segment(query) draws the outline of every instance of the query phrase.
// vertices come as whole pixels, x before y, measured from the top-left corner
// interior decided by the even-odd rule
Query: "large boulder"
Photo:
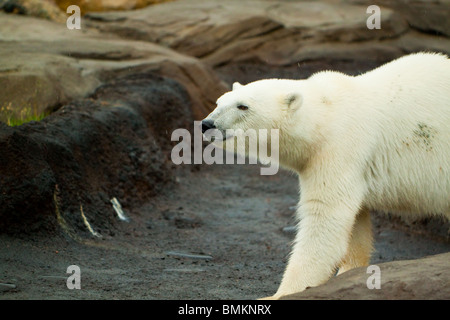
[[[69,101],[83,97],[93,92],[101,83],[94,75],[83,75],[79,63],[72,58],[44,53],[37,53],[16,51],[17,45],[9,51],[8,44],[0,48],[0,57],[9,55],[8,59],[0,58],[0,105],[1,111],[0,120],[8,123],[14,121],[11,119],[37,119],[50,113]]]
[[[60,9],[53,0],[0,0],[0,11],[3,11],[7,13],[32,16],[54,21],[63,22],[66,20],[65,10],[61,11]]]
[[[87,225],[100,234],[107,235],[114,232],[114,224],[118,219],[110,200],[116,198],[127,210],[147,201],[172,180],[170,156],[170,133],[176,128],[190,127],[193,120],[188,94],[176,81],[148,73],[124,76],[98,88],[90,98],[73,101],[39,122],[30,122],[17,127],[0,126],[0,204],[0,232],[19,235],[42,230],[52,235],[61,228],[71,237],[76,238],[95,235]]]
[[[412,51],[427,50],[450,52],[450,40],[442,35],[447,33],[443,30],[434,35],[426,34],[432,41],[427,41],[427,47],[411,33],[411,15],[419,16],[423,13],[422,6],[417,6],[415,13],[406,14],[401,5],[381,8],[381,29],[368,29],[366,23],[370,14],[366,12],[368,4],[349,1],[301,1],[277,2],[261,0],[229,0],[225,5],[220,1],[185,0],[170,2],[130,12],[91,13],[87,15],[87,24],[107,33],[112,33],[127,39],[134,39],[157,43],[188,55],[200,58],[215,68],[230,64],[252,61],[277,67],[296,65],[311,61],[354,61],[362,63],[371,60],[381,63]],[[446,10],[443,5],[435,8],[433,12],[438,16],[440,8]],[[426,31],[426,27],[416,29]]]
[[[0,14],[2,25],[0,56],[0,106],[3,110],[0,120],[6,122],[10,118],[47,114],[70,101],[88,96],[100,85],[119,76],[150,71],[179,81],[186,89],[196,118],[200,119],[210,112],[216,99],[227,89],[211,69],[197,59],[180,54],[158,45],[139,41],[119,39],[110,35],[104,35],[83,25],[82,30],[68,30],[65,24],[29,17]]]
[[[82,13],[97,11],[125,10],[130,10],[145,7],[152,4],[163,3],[161,2],[172,1],[170,0],[104,0],[100,1],[96,0],[54,0],[60,8],[65,11],[68,6],[72,5],[76,5],[80,7]]]
[[[380,272],[380,289],[375,288],[369,289],[367,283],[374,284],[372,278],[368,278],[374,275],[373,271],[367,272],[367,268],[364,267],[353,269],[331,279],[326,283],[317,287],[309,288],[302,292],[286,296],[281,299],[290,300],[340,299],[349,300],[363,300],[386,299],[393,300],[430,299],[434,300],[439,299],[450,299],[450,269],[447,267],[450,260],[450,253],[446,253],[415,260],[407,260],[382,263],[378,264]]]
[[[428,34],[437,35],[441,34],[450,37],[450,21],[448,18],[450,15],[450,0],[437,0],[433,1],[421,0],[404,0],[400,1],[382,0],[378,0],[376,4],[394,9],[407,19],[409,26]],[[374,1],[370,0],[350,0],[346,2],[368,6],[374,4]]]

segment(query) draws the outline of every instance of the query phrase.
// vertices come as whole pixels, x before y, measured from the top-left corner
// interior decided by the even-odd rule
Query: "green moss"
[[[20,108],[13,108],[11,103],[0,107],[0,121],[5,123],[10,126],[18,126],[31,121],[39,121],[46,117],[49,113],[37,113],[35,108],[28,107]],[[21,110],[18,113],[17,110]]]
[[[48,115],[44,114],[42,114],[35,116],[31,116],[23,118],[9,118],[7,124],[10,126],[18,126],[31,121],[39,121],[46,117]]]

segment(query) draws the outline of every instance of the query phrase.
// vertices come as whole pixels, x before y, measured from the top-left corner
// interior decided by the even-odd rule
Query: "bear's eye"
[[[243,111],[248,110],[248,106],[242,105],[238,105],[237,107],[238,109]]]

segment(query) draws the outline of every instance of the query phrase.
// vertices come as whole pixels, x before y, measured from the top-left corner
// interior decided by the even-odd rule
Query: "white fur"
[[[405,56],[359,76],[349,76],[341,73],[328,71],[318,73],[305,80],[291,80],[271,79],[257,81],[244,86],[235,83],[232,91],[225,94],[217,100],[218,107],[206,118],[213,120],[218,130],[276,128],[280,130],[280,164],[298,173],[301,193],[297,213],[299,224],[291,256],[280,287],[275,298],[321,284],[331,277],[350,249],[352,235],[358,227],[355,222],[359,212],[364,208],[407,215],[440,215],[450,218],[450,61],[445,55],[424,53]],[[244,111],[237,109],[237,104],[244,104],[250,108]]]

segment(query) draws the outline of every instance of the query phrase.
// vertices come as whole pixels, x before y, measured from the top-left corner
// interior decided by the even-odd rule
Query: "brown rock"
[[[288,2],[276,3],[269,1],[228,1],[225,7],[218,1],[205,1],[191,0],[172,2],[150,7],[133,12],[126,12],[89,14],[87,23],[103,31],[116,34],[120,36],[159,43],[183,53],[204,59],[210,65],[216,67],[230,62],[254,60],[273,65],[282,65],[295,64],[302,58],[315,58],[305,56],[300,50],[319,44],[332,45],[338,43],[361,43],[399,37],[409,29],[407,23],[399,14],[388,8],[383,9],[382,22],[383,28],[379,30],[369,30],[366,25],[366,6],[331,2]]]
[[[60,8],[65,11],[68,6],[72,5],[76,5],[80,7],[82,13],[97,11],[125,10],[130,10],[145,7],[149,5],[159,3],[166,2],[169,0],[104,0],[100,1],[96,0],[54,0]]]
[[[0,108],[13,110],[1,113],[3,122],[6,117],[21,117],[25,114],[38,115],[45,113],[72,100],[87,96],[102,83],[116,77],[134,73],[151,71],[179,81],[185,87],[189,94],[193,109],[196,119],[201,119],[212,109],[215,101],[226,89],[225,84],[220,81],[211,69],[196,59],[179,54],[171,50],[154,44],[137,41],[129,41],[105,35],[83,26],[81,30],[67,30],[66,25],[28,17],[0,14],[4,32],[0,36],[2,43],[0,50]]]
[[[0,115],[0,120],[6,122],[10,119],[28,119],[37,118],[41,115],[49,113],[61,105],[70,101],[90,94],[101,82],[91,75],[83,75],[78,63],[68,57],[46,54],[18,52],[9,52],[3,46],[0,50],[0,57],[8,56],[8,59],[0,58],[0,107],[3,111]]]
[[[430,33],[436,35],[442,34],[448,37],[450,36],[450,21],[448,18],[450,15],[450,0],[437,0],[433,1],[419,0],[404,0],[400,1],[383,0],[375,2],[379,5],[387,7],[396,10],[397,12],[405,17],[411,27],[426,33]],[[365,5],[370,5],[375,3],[370,0],[351,0],[347,2]]]
[[[58,8],[53,0],[6,0],[2,2],[0,0],[0,9],[8,13],[19,14],[37,17],[55,21],[62,22],[67,19],[65,13]]]
[[[430,5],[411,0],[407,2],[415,4],[405,11],[404,1],[395,6],[392,1],[381,1],[381,29],[368,30],[366,23],[369,15],[366,11],[369,1],[333,0],[316,2],[306,1],[287,1],[279,2],[260,0],[230,0],[224,5],[219,1],[184,0],[166,3],[130,12],[91,13],[86,16],[86,24],[97,28],[103,32],[117,35],[124,38],[153,42],[201,59],[213,68],[223,70],[228,64],[232,69],[235,65],[251,63],[279,68],[290,67],[318,62],[326,67],[338,62],[342,64],[359,64],[370,65],[383,63],[407,53],[424,50],[450,53],[449,39],[442,36],[446,34],[446,22],[440,22],[447,9],[446,5],[449,0],[437,1]],[[424,18],[431,10],[431,15]],[[432,27],[439,24],[443,27]]]
[[[450,299],[450,270],[447,265],[450,260],[450,253],[446,253],[415,260],[396,261],[378,264],[381,274],[381,285],[380,289],[368,289],[367,282],[372,273],[367,273],[367,268],[363,267],[351,270],[331,279],[326,283],[320,286],[308,289],[302,292],[283,297],[283,299],[291,300],[304,299],[310,300],[319,299],[361,299],[365,300],[372,299],[387,299],[391,300],[396,299],[408,300],[413,299]]]

